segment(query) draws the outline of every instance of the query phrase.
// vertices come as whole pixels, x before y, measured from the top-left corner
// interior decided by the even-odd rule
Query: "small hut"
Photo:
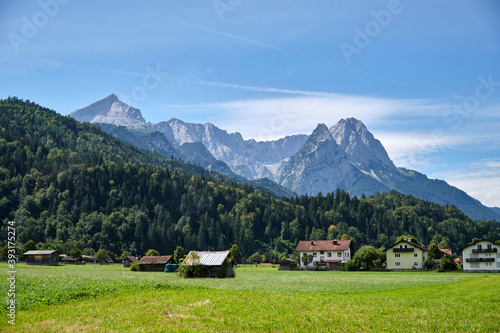
[[[280,260],[279,265],[280,263],[279,270],[290,270],[293,268],[297,267],[297,261],[293,259],[289,258],[285,258],[285,259]]]
[[[138,262],[139,261],[137,257],[129,256],[127,257],[123,260],[123,263],[124,267],[130,267],[132,263]]]
[[[145,256],[141,258],[138,262],[141,271],[157,271],[164,272],[165,265],[168,264],[172,264],[174,263],[173,259],[171,255],[167,255],[169,256]]]
[[[70,256],[65,256],[61,261],[65,264],[81,264],[81,260],[82,259],[78,260]]]
[[[27,257],[26,263],[29,265],[59,265],[59,252],[55,250],[31,250],[24,253],[23,252],[23,256]]]
[[[228,278],[233,276],[233,265],[234,261],[230,258],[230,251],[222,251],[196,252],[196,259],[192,259],[194,256],[191,250],[184,262],[186,265],[197,266],[203,266],[207,267],[206,273],[205,277],[210,277],[214,278],[219,277],[224,278]]]

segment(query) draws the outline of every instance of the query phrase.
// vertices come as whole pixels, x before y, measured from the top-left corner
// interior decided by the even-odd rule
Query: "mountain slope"
[[[338,188],[348,191],[352,195],[360,196],[364,194],[369,196],[379,192],[386,192],[393,190],[412,195],[418,198],[435,202],[442,205],[449,204],[455,205],[473,218],[479,220],[483,219],[500,221],[500,216],[471,197],[464,192],[440,180],[433,180],[418,172],[395,167],[381,143],[368,131],[362,122],[353,118],[341,120],[328,131],[325,124],[320,124],[300,151],[294,156],[290,160],[283,170],[279,183],[286,187],[292,188],[296,193],[313,195],[319,192],[330,192]]]
[[[196,166],[169,159],[119,140],[91,124],[81,123],[35,104],[15,98],[0,101],[0,221],[16,221],[17,246],[21,247],[30,239],[44,248],[53,248],[64,253],[76,247],[89,254],[103,248],[119,255],[124,250],[142,254],[149,248],[154,248],[162,254],[172,254],[177,245],[189,250],[225,250],[233,244],[239,244],[245,259],[257,250],[272,259],[293,253],[298,240],[315,238],[324,235],[334,239],[349,233],[359,245],[390,246],[399,235],[413,234],[425,245],[446,240],[454,252],[473,238],[487,237],[496,242],[500,234],[500,223],[486,221],[474,222],[454,206],[441,206],[393,191],[366,198],[352,198],[342,190],[315,197],[302,196],[279,200],[253,187]],[[7,234],[7,223],[0,224],[0,232]],[[274,239],[272,248],[267,244]]]
[[[82,122],[97,123],[106,123],[133,128],[144,126],[145,121],[139,109],[134,108],[118,100],[117,95],[111,94],[105,98],[94,103],[84,108],[76,110],[70,113],[70,116]]]

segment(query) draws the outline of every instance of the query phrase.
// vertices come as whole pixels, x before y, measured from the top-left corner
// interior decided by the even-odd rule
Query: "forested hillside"
[[[290,199],[278,199],[247,184],[238,183],[215,172],[209,172],[199,167],[163,157],[119,140],[93,125],[81,123],[35,104],[15,98],[0,100],[0,218],[2,222],[2,235],[7,235],[7,220],[16,221],[19,246],[31,239],[41,247],[54,247],[66,253],[76,247],[88,252],[104,248],[118,254],[125,250],[141,254],[151,247],[163,254],[172,254],[176,246],[181,245],[187,250],[227,250],[234,242],[241,247],[245,258],[258,250],[275,258],[280,254],[291,253],[300,239],[340,238],[344,234],[349,234],[360,245],[388,246],[401,234],[414,234],[423,245],[446,241],[455,252],[475,237],[486,237],[493,241],[500,239],[500,222],[474,222],[453,206],[441,206],[394,192],[363,198],[351,197],[344,191],[311,197],[303,196]]]

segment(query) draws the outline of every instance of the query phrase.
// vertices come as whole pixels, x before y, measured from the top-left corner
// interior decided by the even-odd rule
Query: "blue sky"
[[[174,117],[193,122],[211,122],[230,132],[239,131],[244,137],[262,140],[278,138],[289,134],[310,133],[319,122],[332,126],[341,118],[354,117],[360,119],[383,144],[396,165],[414,169],[457,186],[489,206],[500,206],[500,2],[496,1],[278,1],[236,0],[190,1],[150,1],[145,4],[129,1],[97,1],[42,0],[33,2],[7,1],[0,2],[0,97],[15,96],[31,100],[65,114],[114,93],[123,101],[140,109],[147,121],[156,122]]]

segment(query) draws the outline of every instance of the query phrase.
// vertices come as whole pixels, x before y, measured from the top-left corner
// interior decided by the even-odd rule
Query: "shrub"
[[[130,265],[130,270],[133,271],[140,271],[140,265],[137,263],[135,262]]]
[[[456,269],[456,266],[452,258],[448,257],[445,256],[440,259],[439,268],[445,270],[452,270]]]
[[[424,261],[424,267],[429,270],[432,270],[434,267],[434,261],[431,259],[427,259],[429,260]]]
[[[357,262],[354,260],[350,260],[344,264],[344,270],[347,271],[354,271],[358,270],[359,267]]]

